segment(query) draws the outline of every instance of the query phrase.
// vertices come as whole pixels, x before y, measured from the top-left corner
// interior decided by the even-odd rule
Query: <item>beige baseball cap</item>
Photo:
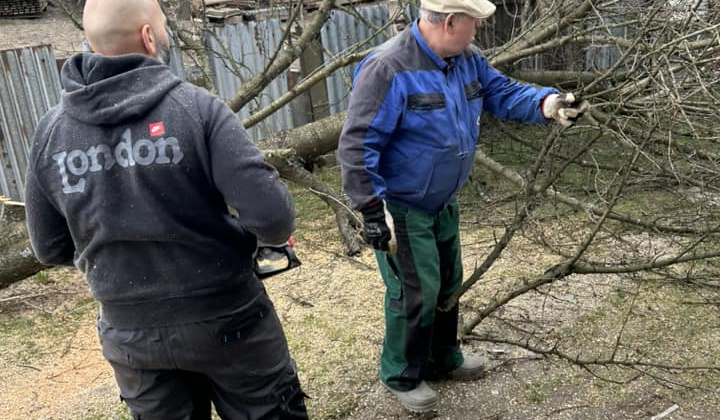
[[[488,18],[494,14],[496,7],[493,3],[487,0],[421,0],[421,8],[431,11],[441,13],[463,13],[474,18]]]

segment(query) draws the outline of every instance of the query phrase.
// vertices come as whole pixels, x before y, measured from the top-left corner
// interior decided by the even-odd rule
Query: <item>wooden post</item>
[[[329,108],[329,101],[326,83],[316,83],[308,92],[310,99],[310,105],[311,121],[317,121],[330,115]],[[319,37],[300,55],[300,64],[302,76],[310,74],[317,68],[323,66],[323,47]],[[312,19],[312,14],[303,15],[303,20],[308,21]]]

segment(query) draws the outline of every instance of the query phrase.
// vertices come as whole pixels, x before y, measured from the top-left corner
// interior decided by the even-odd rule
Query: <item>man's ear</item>
[[[455,19],[456,15],[453,13],[449,13],[444,22],[444,28],[446,31],[450,31],[453,27],[454,24],[456,20]]]
[[[146,54],[154,58],[157,52],[156,44],[157,40],[155,39],[154,34],[149,24],[144,24],[141,29],[141,39],[143,43]]]

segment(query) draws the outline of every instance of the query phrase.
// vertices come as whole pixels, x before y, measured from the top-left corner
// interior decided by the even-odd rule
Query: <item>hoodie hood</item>
[[[140,54],[131,54],[111,57],[94,54],[83,53],[74,56],[67,60],[61,71],[61,79],[63,87],[62,98],[63,106],[68,114],[80,121],[91,124],[116,124],[145,115],[157,105],[172,88],[181,83],[180,79],[171,72],[170,68],[151,58]]]

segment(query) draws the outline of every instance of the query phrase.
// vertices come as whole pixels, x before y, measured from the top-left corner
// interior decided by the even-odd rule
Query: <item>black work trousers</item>
[[[255,302],[220,318],[196,323],[137,329],[117,329],[99,320],[98,327],[103,353],[113,368],[122,400],[127,403],[135,420],[190,420],[208,418],[209,408],[208,396],[212,401],[218,414],[224,420],[296,420],[307,419],[304,397],[293,362],[289,355],[286,339],[273,305],[264,293]]]

